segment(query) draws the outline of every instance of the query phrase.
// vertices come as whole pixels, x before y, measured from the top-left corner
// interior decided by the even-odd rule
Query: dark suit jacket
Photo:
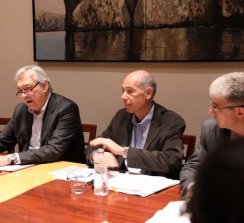
[[[28,111],[28,107],[23,103],[18,104],[15,109],[10,121],[0,134],[0,151],[11,150],[17,143],[19,148],[19,155],[21,160],[21,164],[36,163],[43,163],[63,160],[77,162],[85,162],[84,151],[84,140],[78,106],[73,101],[52,92],[44,114],[41,135],[41,145],[40,149],[35,149],[29,150],[30,141],[32,132],[33,115]]]
[[[210,117],[203,121],[201,129],[200,140],[199,144],[196,147],[195,151],[184,166],[181,171],[180,176],[180,180],[182,195],[184,195],[187,190],[188,185],[192,182],[194,182],[194,179],[196,171],[198,166],[202,161],[205,157],[207,153],[213,150],[217,147],[217,144],[224,141],[225,140],[229,140],[230,138],[230,130],[224,129],[219,128],[219,127],[216,121],[213,117]]]
[[[151,175],[160,175],[172,178],[176,178],[179,177],[179,172],[181,165],[181,160],[183,155],[182,140],[181,138],[185,128],[185,122],[179,115],[172,111],[168,110],[160,105],[155,103],[155,106],[153,116],[146,141],[143,149],[130,148],[127,157],[128,166],[142,169],[143,173]],[[101,136],[107,138],[111,139],[118,144],[122,146],[127,146],[130,144],[133,127],[132,120],[133,114],[127,113],[125,109],[120,109],[113,118],[110,124]],[[90,164],[90,159],[91,153],[95,148],[90,147],[86,149],[87,163]],[[124,160],[122,156],[117,156],[121,169],[125,168],[124,165]]]

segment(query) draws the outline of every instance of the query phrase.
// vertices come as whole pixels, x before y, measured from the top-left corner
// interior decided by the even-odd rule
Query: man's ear
[[[146,90],[146,96],[147,100],[151,99],[153,95],[153,91],[152,87],[147,87]]]
[[[45,92],[47,92],[49,87],[49,82],[48,81],[44,81],[43,86],[44,93]]]
[[[242,107],[236,107],[236,114],[238,119],[244,119],[244,108]]]

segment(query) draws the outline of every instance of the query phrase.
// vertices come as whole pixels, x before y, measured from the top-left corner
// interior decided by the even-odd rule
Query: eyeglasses
[[[238,105],[228,106],[220,107],[211,103],[210,108],[216,112],[217,111],[219,111],[225,109],[230,109],[238,107],[244,107],[244,105]]]
[[[16,96],[20,96],[24,93],[26,95],[30,93],[30,91],[31,93],[33,89],[41,83],[39,82],[38,82],[32,87],[30,87],[23,90],[19,90],[16,94]]]

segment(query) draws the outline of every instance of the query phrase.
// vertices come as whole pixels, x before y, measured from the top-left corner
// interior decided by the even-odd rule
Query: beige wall
[[[158,83],[158,91],[156,97],[156,101],[167,107],[176,111],[186,120],[187,126],[186,132],[199,136],[199,129],[201,122],[208,114],[209,101],[208,94],[208,87],[211,81],[223,73],[234,71],[244,71],[244,62],[226,63],[119,63],[85,63],[81,62],[71,63],[43,62],[38,64],[43,67],[48,73],[52,81],[55,92],[62,94],[76,101],[80,108],[81,119],[85,123],[94,123],[98,124],[98,134],[106,127],[114,113],[122,106],[120,98],[121,92],[121,83],[124,77],[127,73],[137,69],[146,69],[154,75]],[[10,116],[18,100],[15,96],[16,88],[13,75],[18,68],[26,65],[33,64],[32,6],[32,0],[0,0],[0,24],[1,29],[0,44],[0,59],[1,63],[0,70],[0,78],[1,82],[0,93],[0,116]]]

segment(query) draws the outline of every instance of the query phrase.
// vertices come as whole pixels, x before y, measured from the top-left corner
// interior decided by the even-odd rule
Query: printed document
[[[144,197],[159,191],[175,185],[179,184],[179,180],[174,180],[163,177],[157,176],[153,176],[137,174],[124,173],[120,173],[116,171],[109,171],[108,185],[108,189],[115,191],[134,195],[138,195]]]

